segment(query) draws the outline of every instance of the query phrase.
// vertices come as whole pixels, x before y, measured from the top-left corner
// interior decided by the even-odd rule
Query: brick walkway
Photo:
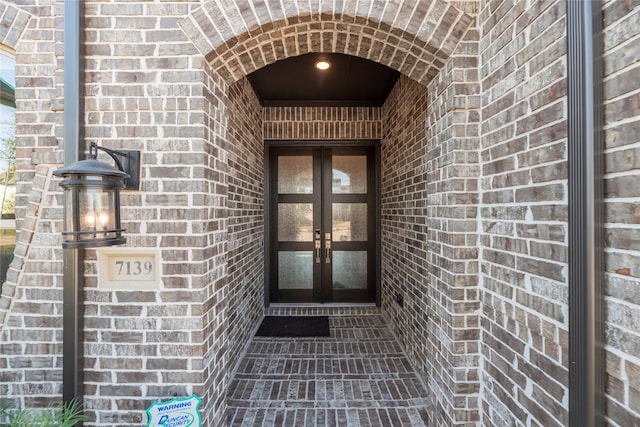
[[[331,338],[254,338],[231,383],[227,397],[229,426],[263,426],[299,426],[303,427],[318,426],[427,426],[428,401],[426,390],[402,352],[401,348],[380,316],[330,317]]]

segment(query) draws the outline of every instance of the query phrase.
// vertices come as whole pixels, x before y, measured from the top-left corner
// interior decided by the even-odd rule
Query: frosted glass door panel
[[[332,206],[332,229],[334,241],[367,241],[367,203],[334,203]]]
[[[278,156],[278,178],[277,185],[279,194],[311,194],[313,191],[313,156]]]
[[[278,206],[278,240],[284,242],[286,241],[291,242],[295,241],[300,242],[309,242],[313,240],[313,205],[310,203],[280,203]]]
[[[333,256],[333,285],[334,289],[367,289],[367,251],[334,251]]]
[[[332,158],[332,190],[333,194],[363,194],[367,193],[367,157],[363,155],[334,155]]]
[[[313,252],[309,251],[280,251],[278,255],[278,285],[279,289],[313,289]]]

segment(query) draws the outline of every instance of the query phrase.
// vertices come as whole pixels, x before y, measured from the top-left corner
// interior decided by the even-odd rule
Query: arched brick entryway
[[[222,5],[215,1],[210,1],[194,11],[189,18],[182,21],[181,26],[215,70],[230,83],[266,65],[282,59],[311,52],[329,52],[342,53],[372,60],[390,67],[418,82],[427,84],[443,66],[469,28],[474,18],[445,1],[429,1],[377,2],[337,2],[322,2],[316,3],[313,9],[306,2],[284,2],[285,8],[278,2],[246,3],[244,7],[232,2]]]
[[[477,249],[466,245],[477,237],[468,226],[476,217],[478,171],[474,155],[458,155],[477,148],[477,128],[469,125],[479,121],[476,53],[478,36],[473,26],[475,17],[450,2],[434,1],[403,2],[320,2],[312,5],[300,2],[268,2],[224,3],[211,1],[192,11],[189,17],[179,21],[179,25],[205,58],[209,66],[207,71],[220,78],[232,88],[248,74],[275,61],[312,52],[342,53],[372,60],[397,70],[405,76],[396,98],[411,98],[414,87],[409,82],[416,82],[428,88],[420,103],[431,117],[411,126],[423,139],[408,136],[427,148],[420,150],[423,164],[409,173],[423,172],[415,176],[417,185],[429,186],[429,203],[432,207],[427,219],[438,237],[429,237],[430,260],[424,259],[420,274],[399,280],[409,282],[419,295],[411,300],[412,310],[417,305],[423,310],[420,331],[407,338],[414,347],[409,350],[429,383],[435,406],[435,418],[438,425],[473,424],[479,419],[477,345],[468,345],[479,340],[479,325],[477,293],[470,290],[477,285]],[[421,322],[415,317],[396,321],[395,329],[409,322]],[[417,349],[415,343],[428,340],[429,350]]]

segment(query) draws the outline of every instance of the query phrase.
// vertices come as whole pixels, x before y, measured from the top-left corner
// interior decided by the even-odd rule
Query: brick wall
[[[157,291],[98,289],[93,250],[86,251],[85,316],[85,403],[92,421],[89,425],[138,424],[145,422],[145,409],[153,402],[196,393],[202,397],[206,416],[219,416],[224,410],[224,399],[218,395],[224,387],[225,374],[211,376],[207,358],[223,359],[226,334],[221,334],[226,314],[221,308],[226,284],[225,241],[227,237],[226,198],[223,190],[226,180],[224,141],[211,135],[225,135],[225,83],[208,77],[201,57],[176,24],[176,19],[190,11],[187,3],[86,3],[85,62],[85,129],[86,139],[112,149],[136,149],[142,152],[141,190],[122,193],[122,224],[127,230],[127,247],[160,248],[161,286]]]
[[[382,308],[392,330],[426,382],[433,372],[429,368],[429,359],[435,356],[435,350],[429,345],[428,314],[431,305],[428,290],[429,263],[428,258],[429,251],[427,175],[428,154],[426,129],[428,96],[427,88],[405,77],[401,76],[383,107],[384,131],[381,147],[381,264]],[[396,303],[396,294],[402,296],[404,301],[403,307]]]
[[[27,26],[31,16],[28,12],[5,1],[1,1],[0,4],[0,44],[15,50],[16,46]]]
[[[230,308],[228,303],[229,289],[227,248],[229,235],[229,206],[228,202],[230,169],[228,165],[229,145],[227,140],[229,117],[229,88],[225,81],[207,66],[203,65],[205,70],[203,107],[205,114],[205,125],[202,148],[205,159],[201,165],[203,175],[207,181],[207,186],[202,195],[204,209],[200,218],[199,229],[206,237],[207,243],[195,257],[205,262],[205,268],[197,273],[204,291],[197,301],[201,303],[200,310],[196,313],[201,319],[202,330],[196,332],[197,339],[201,339],[203,359],[198,361],[197,368],[202,371],[204,386],[198,393],[205,404],[203,422],[213,425],[221,424],[226,410],[225,393],[234,356],[227,351],[230,342],[229,329]]]
[[[393,330],[427,383],[434,406],[431,416],[434,425],[475,425],[478,419],[479,365],[478,260],[476,223],[478,199],[477,195],[479,115],[478,110],[480,101],[476,59],[478,32],[470,29],[443,69],[427,87],[402,77],[387,100],[383,110],[382,181],[382,306]],[[396,293],[404,297],[404,307],[399,306],[395,300]]]
[[[29,192],[35,173],[35,163],[55,163],[59,158],[55,153],[58,143],[56,136],[62,134],[62,115],[61,108],[63,100],[62,77],[63,46],[62,41],[62,32],[63,18],[52,4],[41,6],[32,2],[19,6],[4,1],[0,3],[0,14],[2,18],[1,38],[0,43],[15,51],[16,69],[16,137],[18,144],[16,151],[16,216],[18,230],[25,213]]]
[[[263,112],[264,121],[263,123],[265,140],[338,140],[367,139],[380,140],[382,133],[381,109],[373,107],[264,107]]]
[[[640,50],[638,46],[640,39],[640,3],[631,1],[606,1],[604,7],[604,75],[606,167],[605,196],[605,229],[606,277],[605,281],[606,339],[607,373],[607,422],[613,426],[623,426],[640,425],[640,206],[640,110]]]
[[[227,168],[228,84],[204,65],[203,58],[177,26],[177,18],[188,15],[190,7],[186,2],[104,4],[96,2],[86,4],[86,138],[112,149],[125,148],[142,150],[142,183],[140,192],[125,192],[122,197],[122,215],[129,246],[161,249],[161,291],[112,291],[97,288],[95,251],[86,251],[85,278],[85,404],[91,420],[87,425],[142,424],[145,410],[153,401],[195,393],[203,397],[205,419],[212,425],[219,424],[224,415],[226,382],[234,360],[229,358],[228,306],[229,284],[227,260],[228,233]],[[2,299],[2,347],[0,389],[31,406],[44,406],[61,396],[61,285],[62,260],[61,239],[62,198],[55,179],[36,200],[35,164],[60,166],[62,157],[62,32],[62,3],[36,2],[20,7],[19,19],[33,13],[29,29],[23,30],[15,46],[17,62],[19,203],[18,214],[25,223],[20,233],[14,282],[5,287]],[[7,9],[2,9],[3,22],[9,22]],[[34,199],[33,209],[29,208],[27,196]]]
[[[3,287],[0,302],[0,395],[9,397],[17,404],[31,406],[46,406],[60,393],[61,363],[59,357],[61,350],[60,334],[62,289],[55,285],[60,283],[56,273],[61,268],[60,247],[59,237],[50,233],[60,218],[56,214],[55,199],[59,197],[56,181],[52,180],[52,166],[40,165],[36,169],[22,228],[16,243],[15,256]]]
[[[264,155],[262,127],[262,108],[248,80],[245,78],[231,85],[229,92],[228,164],[229,170],[228,185],[229,237],[228,248],[228,264],[229,292],[228,298],[229,319],[228,323],[229,345],[228,354],[233,355],[241,354],[252,335],[253,330],[264,315]],[[241,358],[233,357],[229,360],[231,367]]]
[[[529,425],[558,426],[567,424],[568,375],[567,366],[567,211],[566,37],[565,2],[526,2],[488,1],[482,3],[479,19],[481,31],[480,46],[480,76],[482,84],[481,202],[480,221],[481,230],[482,346],[483,363],[482,386],[482,422],[486,425]]]
[[[433,379],[430,379],[437,403],[436,422],[440,425],[475,425],[479,418],[480,297],[478,290],[478,234],[477,219],[479,214],[478,179],[479,172],[480,98],[478,47],[479,34],[477,29],[470,28],[442,71],[428,86],[429,98],[427,127],[428,143],[428,178],[427,189],[429,196],[428,217],[429,237],[429,339],[435,354],[430,360]]]
[[[59,225],[62,214],[57,183],[51,179],[52,165],[35,166],[33,158],[52,160],[56,156],[49,156],[57,145],[55,134],[61,130],[58,108],[62,99],[59,89],[62,45],[60,41],[62,17],[56,14],[53,6],[42,8],[32,5],[17,5],[2,1],[0,5],[0,44],[15,51],[16,67],[16,138],[19,144],[16,151],[17,181],[16,209],[18,234],[14,260],[2,289],[0,301],[0,396],[8,395],[18,403],[33,406],[45,406],[60,394],[61,304],[60,274],[62,270]]]

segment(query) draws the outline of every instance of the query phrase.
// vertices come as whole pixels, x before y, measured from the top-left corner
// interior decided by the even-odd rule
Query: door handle
[[[326,263],[329,264],[331,263],[331,233],[325,233],[325,255]]]
[[[321,261],[321,252],[320,254],[321,248],[321,244],[320,240],[316,240],[315,243],[315,261],[318,265]]]

